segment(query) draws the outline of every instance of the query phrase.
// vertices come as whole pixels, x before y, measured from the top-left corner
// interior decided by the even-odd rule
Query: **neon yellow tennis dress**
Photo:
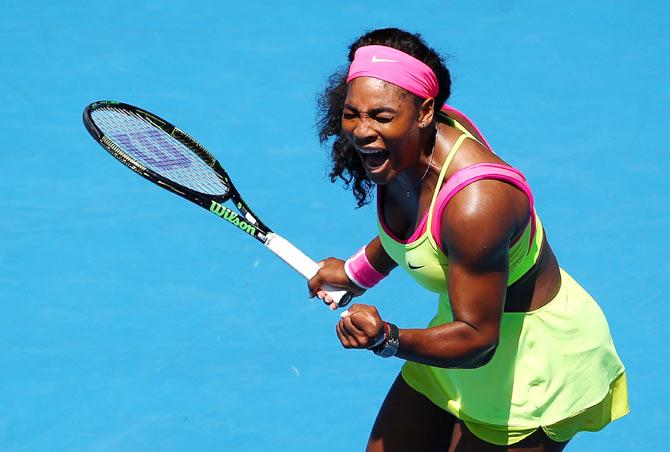
[[[402,376],[407,383],[434,403],[462,420],[475,435],[492,444],[509,445],[521,441],[541,427],[553,441],[567,441],[579,431],[596,431],[629,411],[625,369],[614,347],[607,322],[599,306],[565,271],[561,270],[561,287],[554,299],[539,309],[527,313],[505,312],[501,320],[499,344],[491,361],[477,369],[444,369],[407,361],[403,367]],[[459,170],[442,186],[449,163],[465,139],[476,139],[454,120],[452,124],[464,132],[452,148],[441,171],[435,192],[428,213],[412,237],[406,241],[398,240],[385,225],[381,208],[378,217],[379,236],[387,253],[423,287],[439,294],[438,310],[429,327],[453,321],[447,285],[448,257],[440,250],[438,222],[445,205],[457,191],[478,179],[498,179],[513,184],[529,196],[533,216],[522,236],[510,246],[508,287],[533,267],[539,256],[544,234],[540,220],[534,210],[532,195],[521,173],[507,166],[492,164],[479,164]],[[378,206],[384,193],[380,190],[378,194]]]

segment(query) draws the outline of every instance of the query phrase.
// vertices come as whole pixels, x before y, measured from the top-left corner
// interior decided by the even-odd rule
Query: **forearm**
[[[412,361],[436,367],[451,368],[476,368],[485,364],[492,358],[497,342],[497,334],[486,334],[465,322],[456,321],[426,329],[400,329],[400,347],[396,356],[406,360]]]
[[[388,275],[398,264],[388,255],[383,247],[379,237],[375,237],[367,246],[366,244],[365,253],[371,265],[379,272]]]

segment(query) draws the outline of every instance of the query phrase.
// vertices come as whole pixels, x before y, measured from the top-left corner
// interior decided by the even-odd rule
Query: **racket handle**
[[[269,233],[265,244],[269,249],[305,278],[310,280],[319,270],[319,265],[283,237],[275,233]],[[328,295],[336,302],[339,307],[345,307],[351,300],[352,294],[346,291],[338,290],[328,290],[328,286],[323,288],[327,290]]]

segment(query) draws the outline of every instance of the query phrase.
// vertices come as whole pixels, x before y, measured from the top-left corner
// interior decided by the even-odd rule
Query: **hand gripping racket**
[[[150,181],[208,210],[262,243],[304,277],[309,279],[317,273],[320,266],[284,238],[270,229],[255,215],[242,198],[226,172],[214,156],[187,134],[168,122],[144,110],[127,104],[110,101],[100,101],[90,104],[83,112],[84,125],[97,142],[120,162]],[[353,296],[349,293],[342,291],[327,292],[340,307],[346,306]],[[237,213],[223,204],[229,201],[236,208]]]

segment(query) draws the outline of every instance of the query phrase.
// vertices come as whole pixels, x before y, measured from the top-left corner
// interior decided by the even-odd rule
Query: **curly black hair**
[[[347,90],[346,79],[349,65],[337,71],[329,77],[325,88],[317,99],[317,123],[319,140],[322,145],[331,137],[335,137],[330,153],[331,165],[329,176],[331,182],[335,182],[338,178],[344,181],[345,188],[351,187],[359,208],[370,202],[370,194],[373,183],[368,179],[361,161],[348,140],[342,133],[341,120]],[[419,33],[413,34],[397,28],[387,28],[369,31],[354,41],[349,47],[348,62],[352,62],[356,51],[359,47],[371,45],[381,45],[394,48],[410,55],[423,62],[432,69],[438,80],[439,92],[435,99],[435,109],[437,114],[450,95],[451,89],[451,78],[442,58],[436,51],[426,45]],[[423,100],[417,97],[417,105]]]

